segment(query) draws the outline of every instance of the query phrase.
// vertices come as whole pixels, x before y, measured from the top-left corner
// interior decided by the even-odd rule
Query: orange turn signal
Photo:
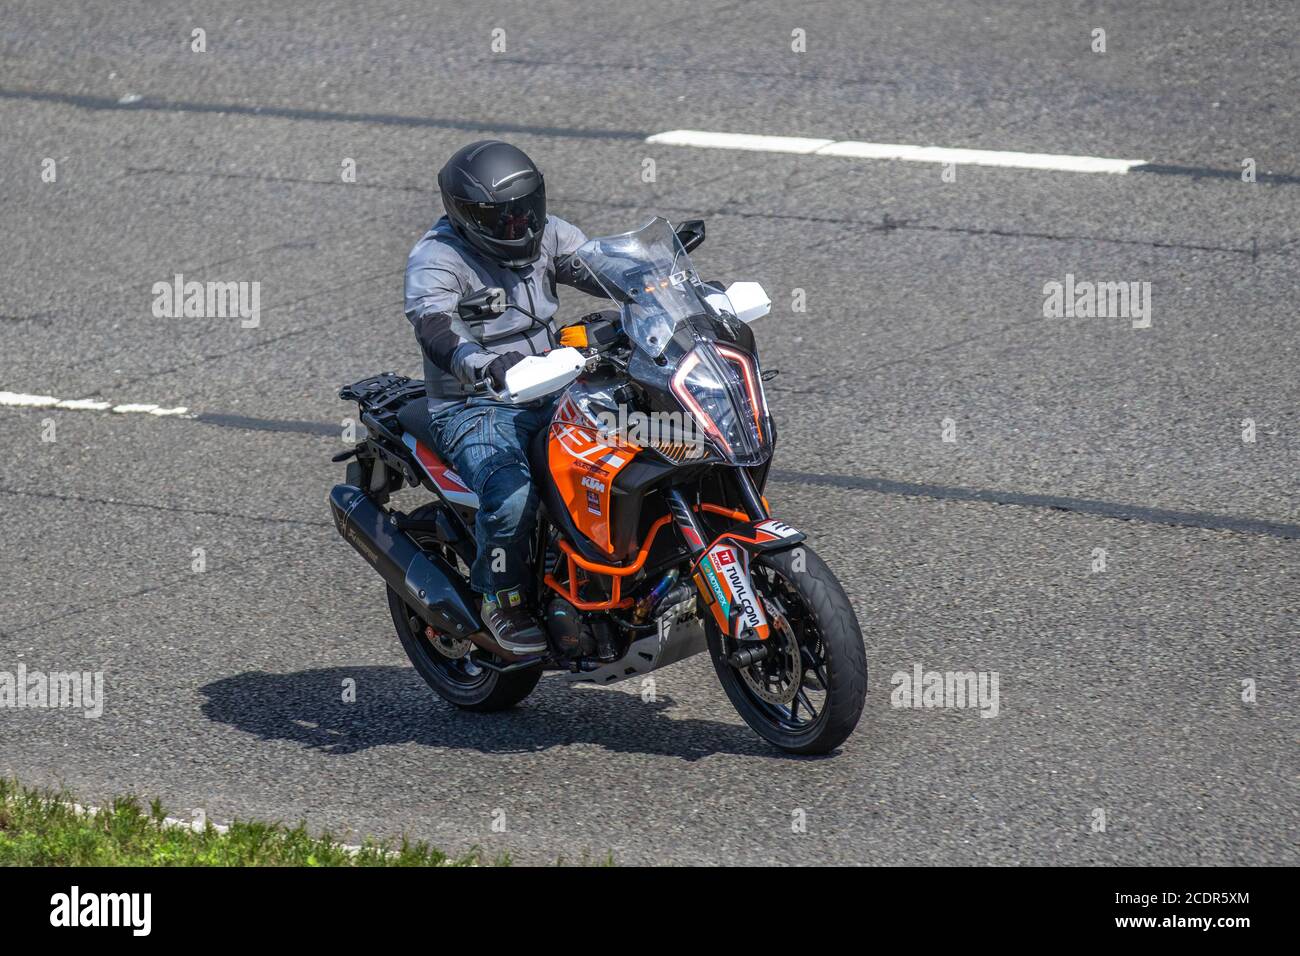
[[[588,348],[588,339],[586,325],[577,324],[565,327],[560,330],[559,342],[561,346],[579,348]]]

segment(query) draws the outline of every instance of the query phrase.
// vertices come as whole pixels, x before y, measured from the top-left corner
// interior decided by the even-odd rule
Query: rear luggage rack
[[[345,458],[355,454],[358,459],[349,466],[349,482],[367,491],[382,505],[387,502],[389,493],[401,487],[403,482],[413,487],[420,485],[420,479],[402,442],[398,412],[413,400],[424,401],[425,385],[423,381],[387,372],[339,388],[338,394],[341,400],[358,402],[361,422],[367,434],[360,438],[357,447],[341,455]]]
[[[424,393],[426,384],[421,380],[416,380],[390,372],[386,372],[340,388],[338,395],[340,399],[347,401],[356,401],[366,409],[381,413],[390,412],[394,413],[413,398]]]
[[[339,397],[344,400],[358,402],[361,412],[361,422],[373,431],[377,431],[390,441],[400,445],[398,413],[405,405],[416,399],[423,401],[425,394],[425,382],[387,372],[340,388]]]

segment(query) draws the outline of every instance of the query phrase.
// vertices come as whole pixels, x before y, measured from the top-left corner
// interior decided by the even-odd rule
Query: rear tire
[[[510,708],[528,696],[542,677],[541,666],[502,674],[476,663],[469,655],[454,658],[436,648],[435,641],[439,641],[444,648],[456,642],[444,642],[425,633],[425,623],[392,587],[388,587],[388,604],[397,635],[408,657],[425,682],[441,697],[461,709],[478,712],[493,712]],[[425,552],[440,554],[458,571],[457,555],[449,547],[429,535],[416,533],[411,536]],[[430,504],[415,510],[410,517],[419,520],[433,519],[439,506]]]
[[[750,680],[726,660],[726,642],[709,615],[707,619],[708,643],[715,670],[728,697],[747,724],[767,741],[792,754],[825,754],[842,744],[857,726],[866,698],[867,668],[862,633],[851,604],[830,568],[809,548],[803,545],[786,551],[761,553],[750,558],[754,586],[765,601],[778,600],[790,613],[787,617],[798,640],[804,685],[790,704],[775,703],[761,698]],[[785,640],[783,633],[774,625],[769,640]],[[813,716],[812,696],[824,697]],[[802,555],[802,570],[796,570],[797,555]],[[813,673],[811,682],[803,674]]]
[[[410,618],[417,615],[390,586],[388,590],[388,601],[397,635],[409,659],[425,681],[439,696],[461,709],[479,712],[492,712],[507,709],[517,704],[529,695],[543,675],[541,666],[502,674],[476,664],[468,657],[453,662],[434,649],[432,641],[425,634],[416,632],[410,625]]]

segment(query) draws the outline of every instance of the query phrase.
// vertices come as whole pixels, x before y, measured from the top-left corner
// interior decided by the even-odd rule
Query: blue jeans
[[[550,399],[521,407],[481,398],[471,398],[463,404],[450,405],[433,413],[431,429],[437,453],[446,460],[480,499],[476,522],[477,557],[471,568],[470,585],[477,593],[493,593],[521,586],[528,577],[530,541],[539,505],[528,462],[528,447],[535,434],[550,423],[554,401]]]

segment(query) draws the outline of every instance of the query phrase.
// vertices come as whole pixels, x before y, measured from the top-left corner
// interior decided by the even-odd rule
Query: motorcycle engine
[[[582,614],[569,601],[557,596],[552,599],[547,607],[545,618],[546,628],[556,648],[566,657],[572,660],[594,656],[600,660],[615,660],[620,654],[613,630],[608,622],[601,617],[592,617],[584,621]]]
[[[594,638],[583,624],[580,614],[571,603],[559,597],[554,597],[548,605],[545,617],[547,630],[555,646],[563,655],[572,659],[587,656],[593,653],[595,649]]]

